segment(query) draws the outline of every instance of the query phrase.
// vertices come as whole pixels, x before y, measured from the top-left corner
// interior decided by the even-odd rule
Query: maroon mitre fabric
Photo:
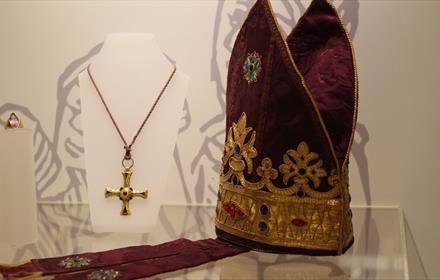
[[[284,38],[268,0],[258,0],[249,13],[237,37],[231,56],[227,81],[226,104],[226,127],[227,131],[244,113],[246,117],[246,127],[251,127],[256,134],[254,146],[258,153],[253,162],[260,163],[264,157],[270,158],[273,167],[277,168],[284,163],[283,157],[288,150],[297,148],[298,143],[306,141],[310,150],[319,155],[323,169],[328,171],[346,168],[357,116],[357,82],[354,56],[349,37],[335,8],[326,0],[313,0],[311,4],[288,36]],[[268,251],[297,253],[291,248],[281,248],[243,239],[216,228],[218,237],[239,244]],[[247,68],[246,60],[257,56],[262,66],[256,70]],[[315,191],[325,193],[333,188],[327,180],[322,180]],[[261,178],[255,170],[251,174],[243,173],[247,181],[256,182]],[[278,186],[283,186],[283,176],[279,176],[272,182]],[[325,254],[341,254],[347,247],[340,251],[330,251]],[[308,254],[323,254],[320,250]],[[224,173],[230,168],[224,165]]]
[[[306,139],[311,150],[319,154],[324,163],[324,169],[329,170],[336,168],[336,163],[331,150],[331,145],[326,135],[327,131],[341,166],[349,148],[350,138],[356,114],[354,59],[348,38],[337,13],[326,0],[313,0],[306,12],[299,20],[296,26],[285,40],[278,29],[276,20],[272,14],[268,0],[258,0],[250,12],[237,37],[230,59],[226,99],[226,128],[231,127],[232,123],[237,121],[242,113],[246,113],[248,127],[252,127],[258,134],[255,146],[259,153],[254,162],[260,162],[265,157],[270,157],[275,167],[283,163],[283,155],[288,149],[297,148],[291,143],[298,143]],[[248,55],[255,51],[261,56],[262,70],[258,77],[258,82],[250,83],[243,78],[243,63]],[[319,191],[328,192],[329,188],[324,181]],[[249,179],[258,179],[254,173]],[[305,85],[311,94],[310,98]],[[325,127],[321,125],[321,117]]]

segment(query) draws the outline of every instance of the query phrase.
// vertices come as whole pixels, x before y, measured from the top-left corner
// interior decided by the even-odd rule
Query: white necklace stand
[[[169,169],[173,159],[173,154],[186,94],[188,89],[189,77],[178,69],[132,148],[132,156],[134,160],[133,174],[130,185],[137,190],[148,188],[148,199],[136,198],[130,200],[131,216],[120,216],[122,202],[116,197],[104,198],[104,191],[106,187],[118,188],[123,186],[122,169],[121,161],[124,154],[124,145],[110,119],[85,69],[79,75],[79,81],[81,100],[88,193],[92,224],[94,232],[151,232],[155,226],[164,194]],[[130,143],[137,130],[172,72],[173,66],[160,49],[153,34],[133,34],[108,34],[101,50],[91,63],[91,73],[125,138]]]

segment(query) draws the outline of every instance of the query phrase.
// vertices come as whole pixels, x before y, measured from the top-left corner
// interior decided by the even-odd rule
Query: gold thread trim
[[[328,178],[329,185],[333,186],[341,193],[341,198],[336,199],[308,197],[302,198],[288,195],[295,189],[287,187],[290,191],[270,192],[260,191],[260,184],[246,181],[243,173],[245,164],[234,165],[236,170],[228,170],[224,175],[223,170],[228,161],[224,156],[223,160],[222,173],[220,185],[220,195],[217,207],[216,225],[219,229],[244,238],[272,245],[276,245],[309,249],[338,250],[339,254],[352,239],[353,235],[351,220],[347,220],[349,208],[347,163],[353,142],[357,120],[358,110],[358,74],[353,45],[349,35],[342,22],[340,15],[332,4],[327,2],[333,9],[338,19],[339,24],[344,32],[350,48],[353,61],[354,79],[354,106],[351,135],[344,160],[341,166],[336,155],[335,148],[319,110],[312,95],[306,84],[303,76],[296,65],[286,39],[281,31],[277,18],[274,13],[270,0],[266,0],[265,10],[269,11],[278,33],[284,46],[284,50],[287,54],[291,62],[291,66],[298,76],[305,91],[314,109],[328,142],[336,167]],[[338,209],[337,214],[333,216],[334,220],[328,224],[332,226],[337,226],[334,237],[335,242],[332,246],[328,243],[322,245],[315,239],[311,239],[310,244],[299,242],[291,237],[283,241],[278,236],[274,237],[273,232],[279,231],[279,225],[272,220],[280,215],[285,215],[286,211],[297,211],[298,207],[321,207],[329,204]],[[245,219],[238,221],[234,224],[226,218],[222,208],[224,199],[232,200],[239,207],[246,210],[249,214]],[[275,186],[271,184],[270,179],[277,176],[277,170],[271,168],[270,158],[264,158],[261,166],[257,168],[257,174],[266,179],[262,180],[267,188],[272,191]],[[267,205],[271,209],[269,214],[262,217],[257,205]],[[267,232],[258,231],[258,224],[261,220],[267,224]],[[226,181],[234,177],[243,185],[239,185]],[[322,215],[326,214],[326,209],[316,211]],[[248,159],[252,162],[257,153]],[[299,22],[288,36],[293,34]],[[247,220],[247,226],[243,227]],[[248,174],[250,172],[248,163]],[[310,9],[310,4],[306,12]],[[253,203],[256,201],[261,203]]]
[[[259,199],[264,200],[276,202],[300,203],[315,204],[323,204],[333,206],[342,206],[341,199],[319,199],[308,197],[300,198],[293,196],[282,196],[274,195],[270,193],[263,191],[254,191],[248,190],[244,188],[240,185],[235,185],[231,183],[225,182],[221,184],[221,188],[228,191],[235,192],[240,194],[251,198],[255,197]],[[225,200],[224,204],[225,203],[230,202]],[[233,201],[234,203],[238,203],[237,201]]]
[[[306,142],[300,142],[295,150],[291,149],[285,153],[283,161],[278,170],[272,167],[272,162],[270,158],[264,158],[260,166],[256,168],[256,174],[262,178],[256,182],[251,182],[245,179],[245,172],[250,174],[254,171],[253,162],[258,153],[254,146],[256,134],[252,127],[247,127],[246,113],[244,111],[238,121],[232,123],[227,136],[220,180],[219,200],[217,206],[216,224],[221,229],[237,236],[271,245],[313,249],[337,250],[339,254],[346,243],[346,237],[352,236],[352,230],[351,221],[347,220],[348,198],[345,194],[336,199],[341,190],[347,190],[348,182],[348,173],[345,165],[341,177],[335,168],[329,173],[321,168],[323,163],[318,154],[311,151]],[[272,182],[280,174],[284,175],[283,181],[286,185],[289,180],[293,179],[293,185],[282,188],[276,187]],[[329,185],[333,188],[326,192],[319,192],[312,189],[319,187],[322,177],[326,177]],[[311,197],[293,196],[300,189]],[[235,209],[242,209],[243,213],[238,219],[235,215]],[[269,213],[263,213],[261,209],[263,205],[269,208]],[[270,191],[262,191],[265,186]],[[233,209],[227,205],[233,203]]]
[[[239,181],[241,185],[245,188],[255,191],[262,189],[265,187],[272,193],[280,195],[289,196],[295,194],[299,191],[302,191],[311,197],[320,198],[332,198],[340,195],[340,181],[335,168],[332,170],[329,177],[326,170],[322,167],[323,163],[318,154],[310,150],[305,141],[300,142],[296,149],[290,149],[286,151],[283,157],[283,163],[276,170],[272,166],[272,162],[270,158],[263,158],[261,164],[256,170],[257,175],[262,178],[256,182],[248,181],[245,177],[245,170],[249,175],[254,171],[253,164],[253,159],[257,156],[258,152],[254,146],[256,139],[256,133],[253,128],[246,125],[247,120],[246,113],[243,112],[236,124],[234,121],[229,129],[225,146],[225,152],[222,161],[221,182],[227,182],[231,180]],[[322,177],[326,177],[332,187],[329,191],[321,192],[313,189],[318,189],[321,183]],[[284,187],[275,186],[272,181],[277,179],[279,174],[283,175],[283,179]],[[291,186],[288,185],[290,180],[294,181]],[[225,167],[229,170],[225,172]],[[250,133],[251,137],[247,137]]]
[[[335,6],[330,2],[326,0],[326,1],[331,7],[335,13],[338,19],[338,23],[342,29],[348,42],[349,47],[351,51],[352,61],[353,59],[354,81],[354,109],[352,121],[352,127],[351,134],[348,147],[347,146],[347,151],[342,165],[343,167],[348,160],[352,145],[356,126],[357,122],[358,110],[358,95],[359,97],[358,90],[359,92],[358,85],[358,75],[356,59],[355,53],[352,40],[350,35],[342,21],[342,18],[339,13]],[[300,24],[304,17],[302,15],[290,33],[285,40],[289,40],[296,32],[297,28]],[[307,14],[312,6],[309,5],[303,15]]]
[[[347,148],[346,155],[343,162],[343,168],[348,169],[347,163],[351,149],[354,137],[357,122],[358,110],[358,76],[356,60],[352,41],[343,23],[342,24],[342,19],[337,10],[332,3],[326,0],[326,1],[330,6],[332,8],[338,19],[338,22],[345,35],[348,42],[351,52],[353,62],[354,78],[354,84],[355,88],[354,93],[354,109],[352,123],[352,129],[350,137],[349,144]],[[341,185],[341,192],[344,198],[345,203],[344,207],[344,211],[342,211],[342,220],[345,221],[347,217],[346,216],[347,209],[349,208],[348,193],[348,181],[346,185]],[[340,231],[341,229],[341,239],[344,238],[344,225],[342,225]],[[344,247],[343,241],[341,243],[338,252],[341,253]],[[348,176],[348,170],[345,170],[346,176]],[[351,229],[349,234],[353,234]]]
[[[314,245],[304,244],[297,242],[275,242],[277,243],[268,242],[267,239],[256,236],[253,234],[239,230],[233,228],[227,227],[220,223],[216,220],[215,223],[216,227],[224,231],[237,236],[247,239],[270,245],[279,246],[283,246],[287,247],[307,249],[314,250],[327,250],[331,251],[333,250],[337,250],[337,248],[332,247],[323,245],[319,245],[315,244]]]
[[[340,237],[339,232],[342,223],[339,219],[340,213],[344,209],[342,199],[325,199],[303,198],[280,196],[261,191],[253,191],[245,189],[239,185],[225,183],[220,185],[220,197],[217,206],[217,214],[215,223],[218,228],[233,235],[271,245],[309,249],[332,250],[338,250]],[[247,209],[247,214],[244,218],[239,220],[231,218],[228,212],[223,209],[223,205],[233,200],[241,209]],[[260,222],[264,222],[267,227],[267,231],[262,231],[259,227]],[[268,212],[264,214],[259,211],[264,204],[267,208]],[[294,220],[300,220],[304,223],[298,226],[293,223]]]
[[[350,139],[348,148],[347,149],[346,156],[342,165],[343,166],[344,166],[349,157],[354,137],[358,114],[358,94],[359,96],[358,89],[359,91],[358,84],[358,75],[357,66],[354,48],[353,47],[353,43],[350,36],[343,23],[342,24],[342,19],[339,13],[332,3],[326,0],[326,1],[331,7],[334,11],[338,19],[338,22],[344,33],[349,44],[350,49],[351,51],[353,63],[354,77],[354,84],[355,88],[354,93],[355,100],[354,101],[354,107],[352,127],[352,131]]]
[[[304,78],[297,67],[295,63],[289,47],[280,28],[278,21],[273,11],[273,8],[270,0],[266,0],[272,17],[276,25],[279,34],[285,46],[285,48],[293,65],[295,70],[300,77],[302,83],[316,111],[326,136],[330,144],[330,147],[336,163],[338,175],[341,176],[341,166],[345,166],[349,156],[353,141],[357,121],[358,109],[358,74],[353,44],[349,35],[342,22],[342,20],[337,10],[332,3],[327,0],[324,1],[332,8],[338,19],[338,23],[346,36],[351,52],[353,62],[354,78],[354,84],[355,88],[354,93],[354,109],[352,121],[352,129],[348,146],[342,165],[340,165],[334,149],[334,145],[328,133],[327,129],[314,100],[305,83]],[[347,196],[347,191],[342,185],[341,190],[341,194],[345,199]],[[291,32],[288,37],[292,35],[303,16],[300,19]],[[338,252],[341,253],[343,249],[343,242],[341,242]],[[342,211],[342,220],[345,220],[345,211]],[[342,239],[343,226],[341,226],[341,237]],[[306,12],[310,9],[310,4]],[[348,209],[348,200],[346,203]]]

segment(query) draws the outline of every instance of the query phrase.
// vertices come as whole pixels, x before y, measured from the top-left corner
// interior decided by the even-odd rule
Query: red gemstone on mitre
[[[223,207],[223,208],[231,217],[235,217],[235,205],[231,204],[225,204]]]
[[[225,204],[223,207],[224,210],[229,213],[230,211],[231,205],[229,204]]]
[[[292,224],[298,227],[302,227],[306,225],[307,223],[307,222],[301,219],[297,218],[296,218],[292,220]]]
[[[240,217],[244,217],[245,215],[245,214],[239,207],[232,203],[228,203],[223,205],[223,209],[229,214],[231,218]]]
[[[234,218],[236,213],[235,208],[236,207],[232,205],[230,208],[230,209],[229,213],[232,218]]]
[[[236,212],[237,216],[242,217],[244,216],[244,212],[240,209],[239,208]]]

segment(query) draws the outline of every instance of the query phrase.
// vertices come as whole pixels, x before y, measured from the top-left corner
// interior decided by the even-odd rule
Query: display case
[[[399,208],[362,208],[354,207],[353,218],[355,239],[354,246],[342,256],[334,257],[318,257],[282,254],[272,254],[253,251],[196,267],[157,275],[151,279],[400,279],[409,279],[403,214]],[[159,220],[155,230],[151,234],[121,233],[92,233],[88,205],[70,205],[40,204],[38,208],[39,220],[39,242],[18,247],[4,244],[0,246],[0,262],[5,263],[19,262],[24,260],[111,249],[118,247],[145,244],[157,244],[183,237],[194,240],[205,238],[215,238],[214,226],[215,206],[163,206],[160,211]]]

